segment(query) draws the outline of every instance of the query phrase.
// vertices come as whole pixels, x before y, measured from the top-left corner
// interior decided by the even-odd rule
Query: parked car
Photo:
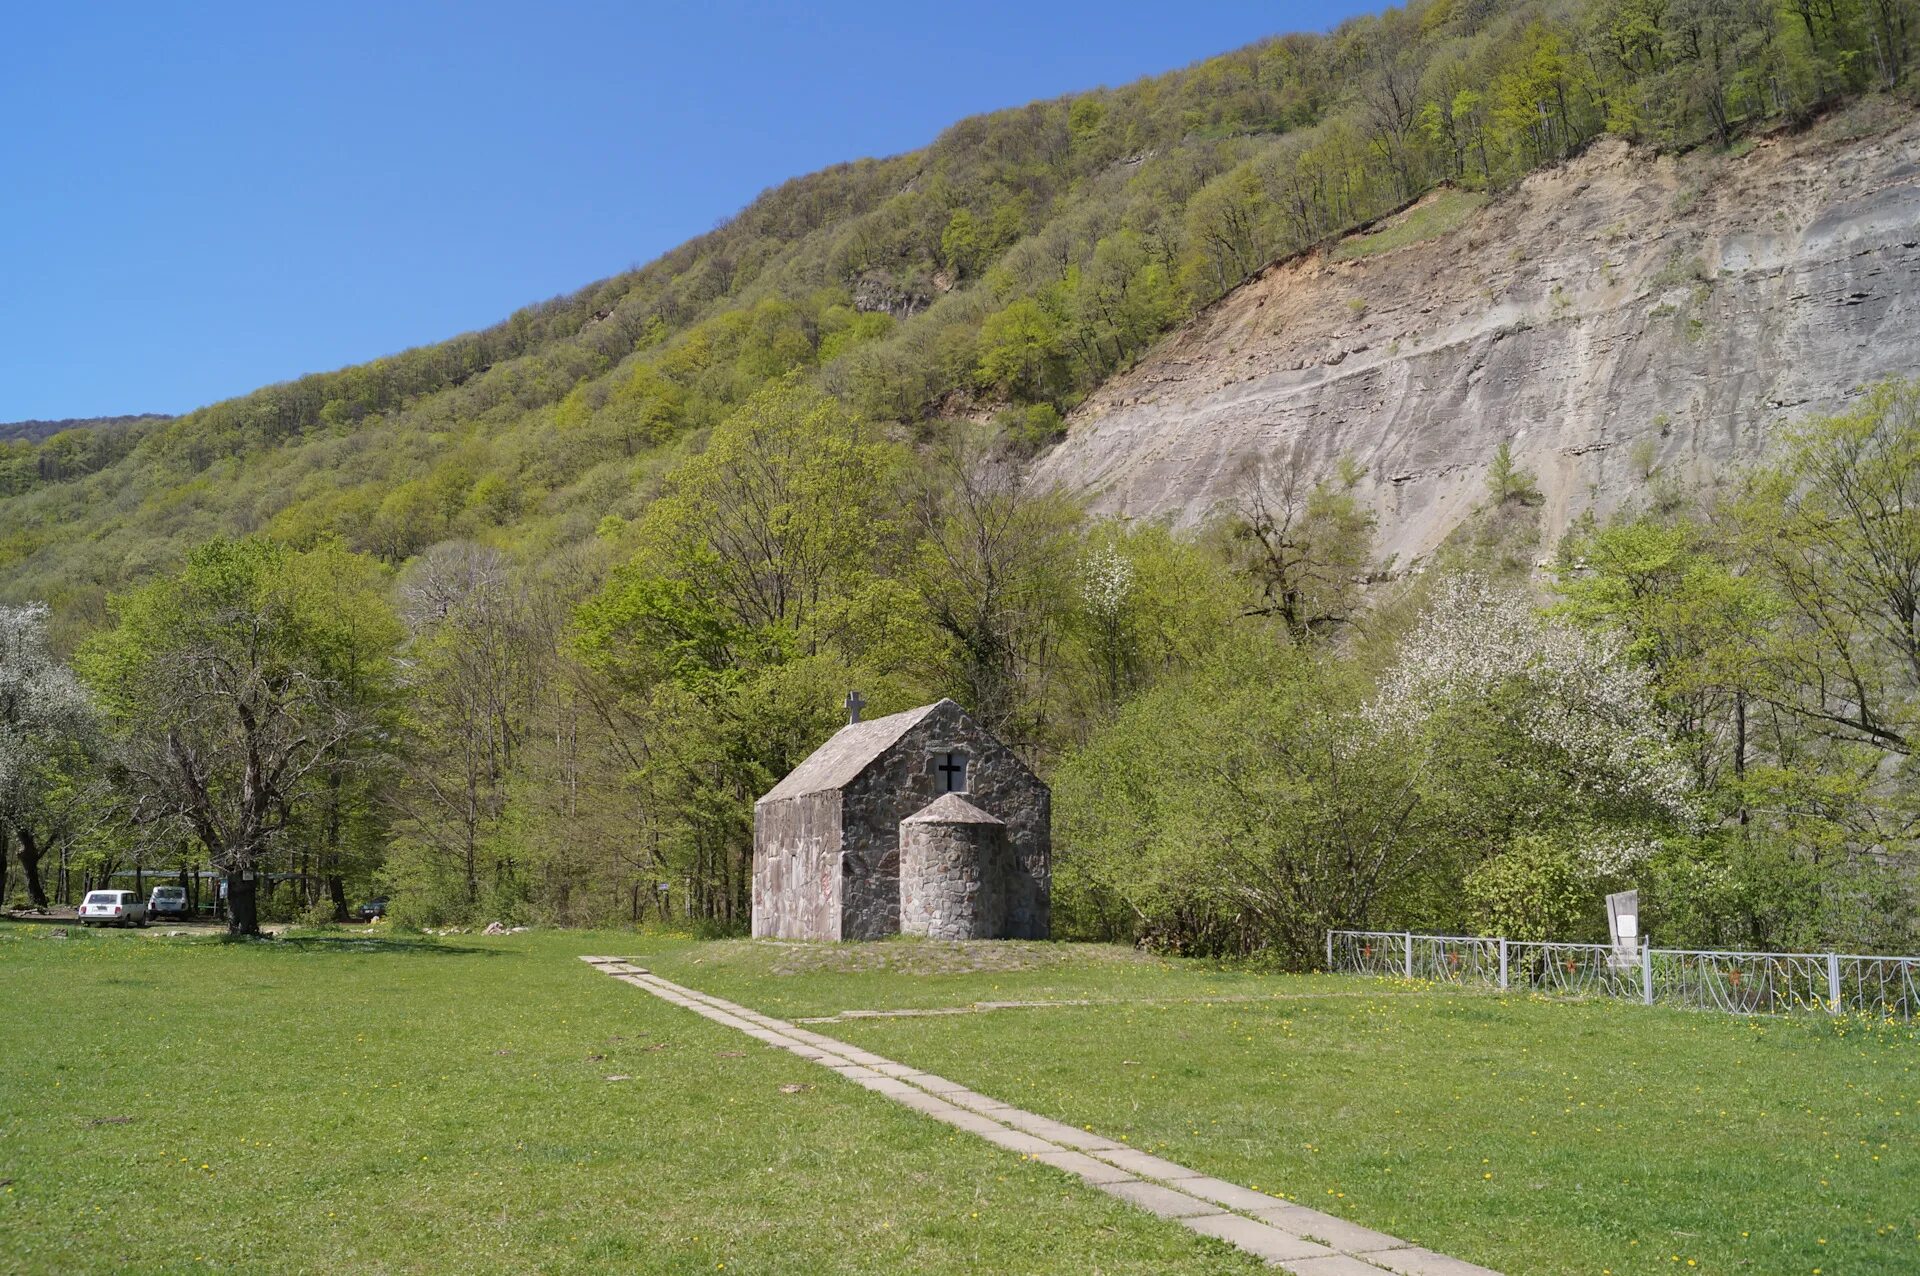
[[[119,890],[96,890],[88,893],[77,911],[78,920],[84,926],[100,925],[143,926],[147,924],[146,906],[135,892]]]
[[[387,915],[388,897],[380,897],[363,903],[358,910],[359,915],[362,920],[370,920]]]
[[[186,888],[179,886],[158,886],[153,889],[147,904],[147,916],[149,920],[162,918],[185,919],[189,914],[189,902]]]

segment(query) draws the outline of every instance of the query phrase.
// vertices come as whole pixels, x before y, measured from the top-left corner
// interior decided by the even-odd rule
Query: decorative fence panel
[[[1637,960],[1624,962],[1610,945],[1509,942],[1510,984],[1552,995],[1601,996],[1644,1001],[1644,975]]]
[[[1889,1019],[1920,1020],[1920,958],[1839,955],[1840,995],[1843,1004]]]
[[[1547,995],[1605,997],[1743,1014],[1836,1013],[1859,1012],[1886,1019],[1920,1019],[1920,957],[1617,948],[1611,945],[1522,942],[1493,937],[1426,935],[1403,932],[1329,931],[1326,941],[1329,971],[1527,990]]]
[[[1414,977],[1438,982],[1479,983],[1498,976],[1498,941],[1478,938],[1415,936],[1413,945]]]

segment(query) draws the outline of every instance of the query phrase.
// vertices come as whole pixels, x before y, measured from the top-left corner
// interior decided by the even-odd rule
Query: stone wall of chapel
[[[952,940],[997,938],[1006,934],[1008,895],[1018,880],[1005,825],[996,823],[955,823],[909,820],[900,825],[900,921],[902,934]]]
[[[841,794],[837,791],[824,791],[759,805],[755,811],[752,899],[752,934],[757,938],[821,939],[836,940],[842,937]]]
[[[1047,938],[1050,926],[1050,793],[1009,750],[976,727],[956,705],[940,707],[906,734],[846,789],[840,816],[843,841],[840,938],[876,939],[901,931],[899,822],[925,807],[943,791],[936,768],[941,752],[964,752],[970,757],[966,800],[1006,822],[1014,877],[1007,885],[1004,927],[998,938]]]

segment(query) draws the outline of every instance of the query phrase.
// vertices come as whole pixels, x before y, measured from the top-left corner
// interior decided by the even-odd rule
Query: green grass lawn
[[[1281,992],[1296,994],[1309,984],[1347,996],[1356,986],[1340,977],[1276,977],[1249,970],[1162,958],[1115,946],[1015,941],[975,944],[903,940],[843,945],[740,940],[698,943],[650,937],[628,937],[624,951],[641,955],[663,975],[786,1018],[830,1015],[853,1009],[901,1009],[962,1006],[978,1002],[1166,999],[1267,998]]]
[[[1920,1271],[1920,1042],[1913,1031],[1723,1017],[1621,1005],[1551,1003],[1340,977],[1269,976],[1091,946],[707,943],[632,934],[551,934],[367,942],[367,931],[241,947],[131,933],[50,938],[50,928],[0,925],[0,964],[16,997],[0,1033],[0,1271],[134,1270],[592,1272],[1254,1272],[1253,1260],[891,1104],[834,1076],[587,969],[579,952],[632,954],[667,977],[785,1018],[998,1001],[1096,1002],[942,1017],[844,1020],[822,1030],[1038,1111],[1511,1273],[1710,1272],[1859,1274]]]
[[[0,924],[0,963],[11,999],[0,1033],[0,1272],[154,1271],[559,1273],[658,1272],[1255,1272],[1253,1259],[1082,1188],[1076,1181],[916,1115],[824,1071],[593,972],[575,954],[635,947],[634,936],[551,934],[368,943],[363,934],[238,946],[133,933],[78,932],[57,941],[46,926]]]
[[[1014,1103],[1128,1141],[1176,1160],[1512,1273],[1915,1273],[1920,1260],[1920,1032],[1808,1020],[1755,1020],[1609,1003],[1564,1003],[1345,977],[1262,976],[1097,949],[1033,945],[1026,968],[974,972],[965,946],[892,944],[804,949],[742,944],[657,948],[650,959],[661,973],[778,1014],[1138,993],[1146,1004],[1003,1010],[960,1017],[846,1020],[822,1030]]]

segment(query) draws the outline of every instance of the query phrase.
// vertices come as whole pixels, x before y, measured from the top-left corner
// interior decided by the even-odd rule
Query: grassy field
[[[583,934],[371,940],[367,931],[250,945],[0,924],[0,963],[15,997],[0,1032],[0,1271],[220,1269],[253,1272],[1253,1272],[1253,1260],[892,1105],[819,1069],[646,996],[573,960],[581,952],[631,953],[668,977],[788,1018],[999,1001],[1092,1002],[941,1017],[843,1020],[823,1030],[1033,1109],[1510,1272],[1920,1272],[1920,1045],[1911,1031],[1734,1019],[1625,1006],[1550,1004],[1349,979],[1276,977],[1067,945],[786,945]]]
[[[1064,1176],[917,1116],[847,1082],[592,972],[574,955],[634,945],[632,937],[573,934],[372,942],[355,935],[236,946],[139,932],[51,934],[51,927],[0,924],[0,962],[11,997],[0,1035],[0,1271],[527,1272],[1255,1272],[1253,1260],[1085,1190]]]
[[[1920,1273],[1920,1036],[1913,1028],[1738,1018],[1617,1004],[1559,1003],[1340,977],[1266,977],[1105,951],[1036,946],[1025,969],[971,970],[965,949],[899,943],[809,950],[738,944],[657,950],[650,960],[661,973],[781,1014],[1125,994],[1143,1003],[1004,1010],[966,1016],[844,1020],[822,1030],[1041,1113],[1100,1131],[1233,1181],[1258,1187],[1511,1273]]]
[[[1436,192],[1405,211],[1385,220],[1370,231],[1347,236],[1336,245],[1331,255],[1335,261],[1363,258],[1439,237],[1461,225],[1487,201],[1485,193],[1449,189]]]

